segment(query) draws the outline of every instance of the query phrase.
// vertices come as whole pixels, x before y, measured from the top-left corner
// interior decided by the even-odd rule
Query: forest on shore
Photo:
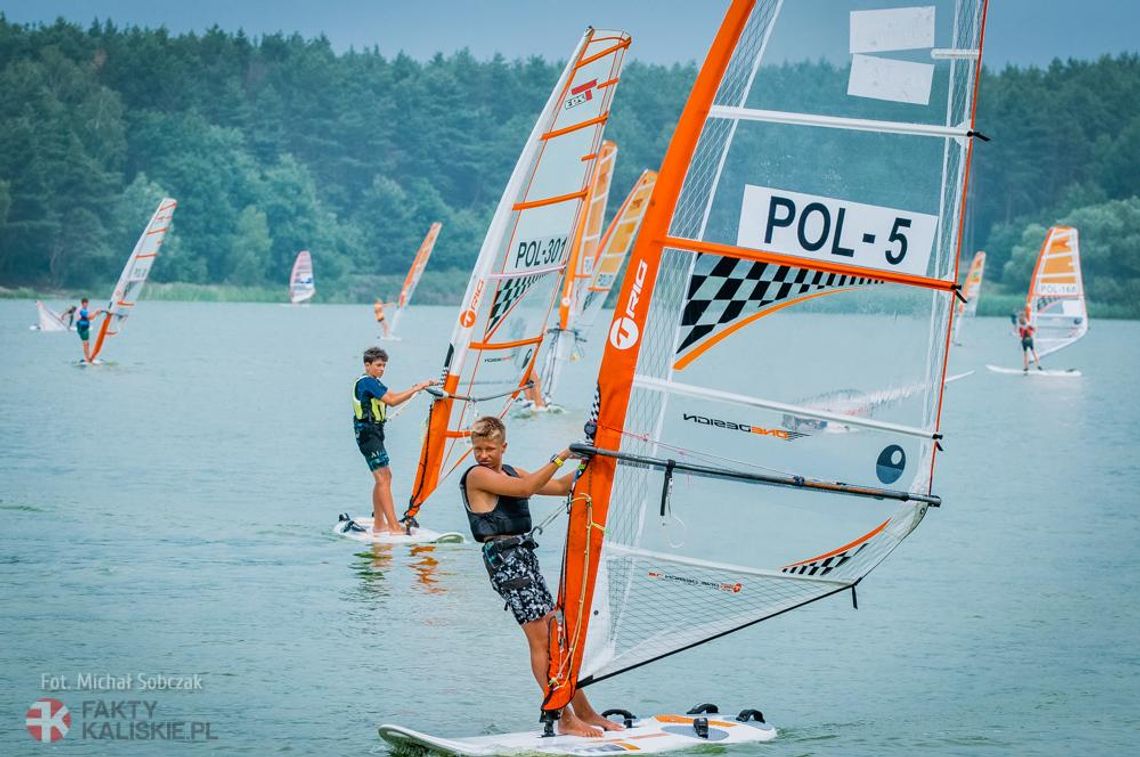
[[[438,219],[444,227],[417,300],[440,303],[458,300],[503,185],[562,65],[556,60],[477,60],[465,51],[424,61],[367,50],[336,54],[327,39],[277,34],[255,38],[215,28],[197,35],[96,23],[12,24],[0,16],[0,289],[102,293],[110,285],[160,197],[176,197],[180,208],[152,278],[167,295],[281,298],[296,251],[312,250],[320,300],[362,302],[382,295],[391,298],[428,226]],[[1084,278],[1094,314],[1140,318],[1140,56],[1128,55],[1089,61],[1055,61],[1046,69],[1010,67],[984,73],[976,122],[993,141],[976,145],[964,259],[980,248],[987,251],[986,291],[1010,301],[1023,292],[1047,226],[1062,222],[1080,228]],[[696,64],[664,66],[628,62],[606,136],[619,144],[611,213],[645,167],[657,168],[696,72]],[[821,61],[797,75],[833,76],[836,69]]]

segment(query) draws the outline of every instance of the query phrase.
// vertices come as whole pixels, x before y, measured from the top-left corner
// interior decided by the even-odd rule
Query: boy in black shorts
[[[390,391],[380,380],[387,366],[388,354],[382,348],[370,347],[363,352],[364,373],[356,380],[353,391],[354,429],[358,447],[375,479],[372,494],[373,516],[373,533],[403,534],[407,533],[396,517],[391,490],[390,461],[384,445],[387,408],[405,402],[422,389],[437,384],[436,380],[423,381],[402,392]]]

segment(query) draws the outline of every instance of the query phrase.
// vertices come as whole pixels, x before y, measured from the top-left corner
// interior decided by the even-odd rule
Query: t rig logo
[[[609,340],[612,346],[618,350],[624,350],[628,349],[636,344],[640,335],[635,313],[646,277],[648,266],[645,260],[639,260],[623,316],[615,317],[610,329]]]
[[[738,431],[765,437],[771,437],[787,441],[791,441],[806,436],[807,434],[780,428],[767,428],[759,426],[722,420],[696,414],[682,413],[683,421],[733,431]]]

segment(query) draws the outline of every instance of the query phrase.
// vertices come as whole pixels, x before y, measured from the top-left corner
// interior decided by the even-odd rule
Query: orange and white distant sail
[[[1089,325],[1080,260],[1078,230],[1072,227],[1056,226],[1050,229],[1040,250],[1031,281],[1026,303],[1026,312],[1036,331],[1034,339],[1038,356],[1043,357],[1075,343],[1087,333]]]
[[[177,203],[172,198],[164,198],[159,203],[146,228],[138,240],[121,274],[103,315],[87,359],[93,362],[102,350],[107,339],[120,334],[139,297],[170,226]]]
[[[955,311],[954,338],[955,344],[960,343],[960,336],[963,323],[967,318],[971,318],[975,316],[983,282],[986,255],[985,251],[977,251],[972,260],[964,283],[961,290],[962,300],[958,301]]]
[[[403,314],[411,302],[412,296],[423,274],[439,234],[442,226],[439,221],[431,224],[427,233],[415,255],[402,287],[397,301],[395,310],[391,317],[391,327],[390,336],[394,337]]]

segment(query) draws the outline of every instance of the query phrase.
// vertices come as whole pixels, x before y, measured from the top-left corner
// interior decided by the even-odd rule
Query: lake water
[[[0,754],[46,754],[24,728],[25,711],[39,697],[54,696],[72,711],[71,732],[50,749],[59,754],[241,753],[386,754],[375,726],[392,721],[447,736],[532,728],[539,704],[520,632],[488,586],[478,551],[471,545],[366,549],[328,533],[337,512],[367,513],[371,479],[355,447],[349,422],[350,388],[374,331],[369,307],[144,302],[123,335],[106,348],[107,367],[77,369],[77,337],[28,331],[35,310],[28,300],[0,303]],[[589,688],[594,704],[648,714],[717,701],[725,711],[759,707],[782,732],[778,741],[733,754],[1124,754],[1140,748],[1140,401],[1140,323],[1097,321],[1084,341],[1047,362],[1084,371],[1081,379],[1033,379],[989,373],[984,363],[1018,364],[1020,351],[1003,318],[970,322],[951,369],[978,371],[948,388],[935,492],[944,499],[903,546],[860,585],[858,612],[844,594]],[[577,437],[592,390],[600,339],[585,360],[572,364],[564,381],[570,413],[511,423],[511,459],[532,467]],[[417,308],[404,317],[405,341],[393,343],[386,381],[397,390],[438,373],[455,309]],[[210,726],[208,742],[108,741],[116,719],[129,736],[130,714],[96,710],[116,699],[151,703],[153,720]],[[408,498],[425,407],[423,398],[388,427],[397,506]],[[466,530],[454,484],[424,508],[424,523],[440,530]],[[200,690],[141,691],[139,675],[199,676]],[[79,674],[131,676],[131,691],[78,691]],[[539,549],[552,584],[562,544],[549,532]],[[51,693],[53,674],[74,688]]]

